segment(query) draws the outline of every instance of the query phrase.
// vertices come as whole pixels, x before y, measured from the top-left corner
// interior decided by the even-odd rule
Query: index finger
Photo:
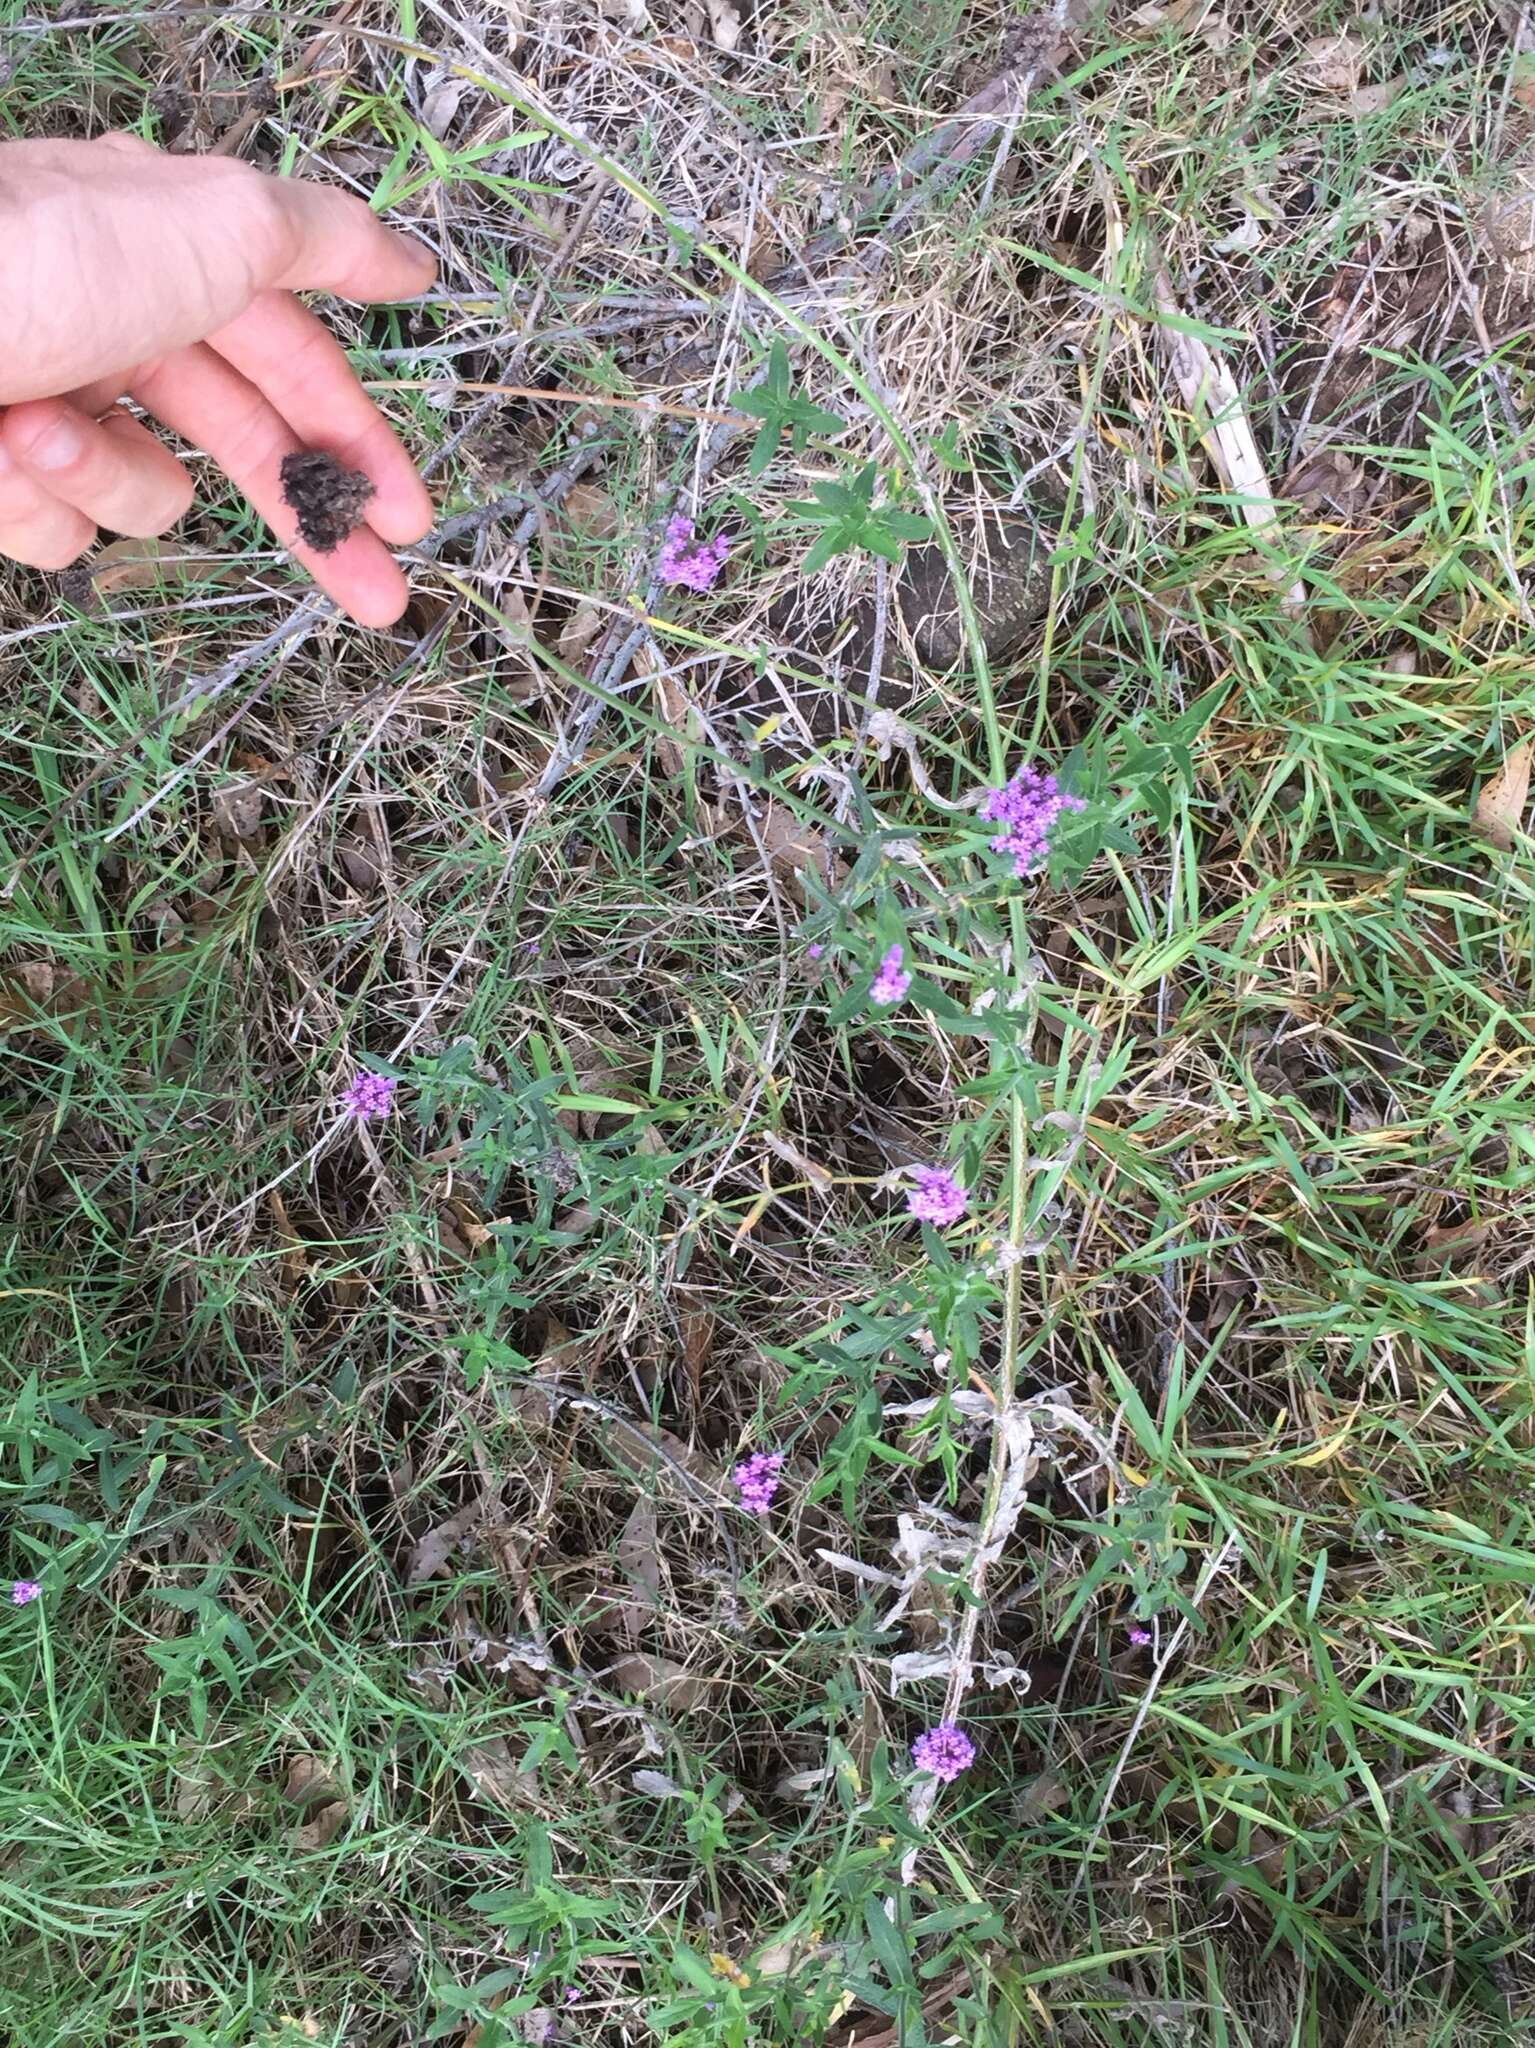
[[[360,198],[330,186],[282,178],[266,180],[269,195],[278,202],[286,235],[267,283],[286,290],[318,290],[357,300],[385,300],[410,298],[428,289],[436,275],[436,258],[425,246],[388,228]]]

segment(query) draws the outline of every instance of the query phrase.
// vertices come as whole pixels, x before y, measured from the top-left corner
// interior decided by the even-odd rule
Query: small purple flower
[[[919,1221],[945,1227],[958,1221],[965,1213],[968,1203],[968,1192],[947,1168],[917,1166],[910,1169],[915,1185],[907,1196],[907,1212]]]
[[[25,1579],[13,1581],[10,1596],[12,1604],[18,1607],[27,1605],[41,1597],[43,1588],[39,1582]]]
[[[921,1734],[912,1745],[911,1754],[917,1770],[929,1773],[943,1783],[950,1783],[973,1764],[976,1754],[975,1746],[956,1724],[943,1723]]]
[[[1153,1639],[1150,1631],[1140,1626],[1131,1626],[1127,1632],[1128,1641],[1133,1647],[1140,1648],[1149,1646]]]
[[[1025,877],[1048,856],[1050,834],[1061,813],[1085,810],[1083,799],[1062,792],[1055,775],[1043,775],[1026,764],[1005,785],[988,791],[977,811],[980,818],[1004,827],[990,843],[993,851],[1011,856],[1015,875]]]
[[[364,1069],[359,1071],[341,1099],[343,1108],[353,1113],[361,1120],[389,1115],[392,1106],[394,1093],[398,1084],[394,1078],[375,1073]]]
[[[759,1517],[767,1516],[779,1483],[779,1473],[785,1461],[783,1454],[771,1454],[759,1452],[735,1466],[732,1477],[741,1494],[741,1505],[745,1511]]]
[[[671,587],[683,587],[701,594],[712,587],[728,554],[731,539],[722,531],[706,542],[696,544],[694,522],[679,513],[669,520],[665,540],[657,561],[657,572],[662,582]]]
[[[806,949],[806,956],[811,960],[818,960],[823,956],[825,949],[823,944],[819,942],[811,942]]]
[[[579,2001],[582,1994],[579,1986],[573,1985],[567,1985],[563,1993],[563,2002],[568,2005]]]
[[[882,957],[870,988],[871,1001],[880,1006],[890,1006],[900,1001],[910,988],[913,977],[909,971],[902,970],[903,948],[899,943],[890,947]]]

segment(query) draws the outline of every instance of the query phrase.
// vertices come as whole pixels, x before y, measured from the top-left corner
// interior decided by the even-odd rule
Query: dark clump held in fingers
[[[332,553],[362,522],[365,507],[376,487],[364,473],[344,469],[332,456],[321,451],[300,451],[284,456],[279,469],[284,503],[296,514],[300,536],[306,545],[320,553]]]

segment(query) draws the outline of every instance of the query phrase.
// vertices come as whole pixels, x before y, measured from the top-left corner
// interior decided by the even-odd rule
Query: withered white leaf
[[[737,47],[742,31],[741,15],[733,0],[707,0],[709,19],[714,42],[722,51],[731,52]]]
[[[639,1769],[632,1772],[630,1781],[634,1790],[646,1796],[661,1800],[685,1797],[684,1789],[664,1772],[647,1769]]]

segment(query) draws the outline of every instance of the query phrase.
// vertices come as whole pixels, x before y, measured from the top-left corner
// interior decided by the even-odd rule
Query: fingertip
[[[414,297],[429,290],[436,281],[438,274],[438,261],[435,253],[414,237],[386,227],[385,231],[397,247],[402,264],[408,271],[414,267],[414,280],[406,291],[401,292],[400,297]]]
[[[435,507],[424,486],[417,481],[414,488],[399,486],[387,493],[382,489],[366,509],[368,524],[381,540],[391,547],[413,546],[425,539],[435,523]]]
[[[374,630],[384,630],[397,624],[406,610],[409,600],[409,589],[401,577],[397,590],[387,593],[381,590],[356,597],[345,606],[359,626]]]
[[[86,553],[96,537],[96,528],[70,509],[60,507],[60,515],[46,531],[34,530],[18,538],[8,538],[0,542],[0,550],[26,566],[43,573],[57,573],[68,569]]]
[[[356,532],[337,548],[323,555],[298,543],[290,551],[322,589],[362,627],[380,630],[398,623],[409,601],[409,587],[401,571],[371,531]]]
[[[29,556],[24,555],[17,557],[42,573],[61,573],[74,565],[87,553],[96,536],[96,528],[89,528],[80,538],[62,542],[55,547],[39,547]]]

